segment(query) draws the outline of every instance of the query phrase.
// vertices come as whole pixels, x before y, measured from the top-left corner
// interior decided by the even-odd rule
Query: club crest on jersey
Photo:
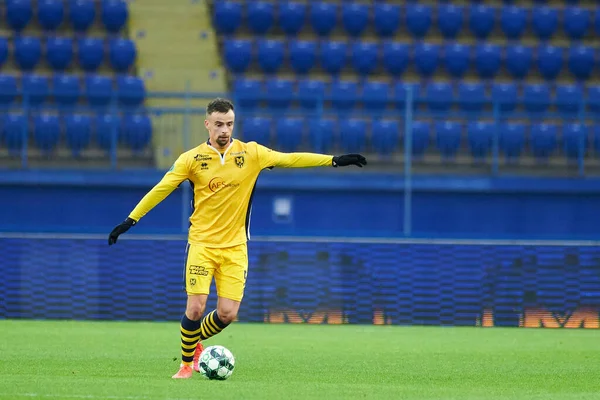
[[[245,161],[244,156],[236,156],[235,158],[235,162],[238,167],[241,168],[243,167]]]

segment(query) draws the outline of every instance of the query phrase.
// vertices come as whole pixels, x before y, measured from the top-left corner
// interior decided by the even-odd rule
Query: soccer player
[[[216,98],[207,105],[205,126],[209,134],[208,141],[180,155],[158,184],[145,195],[125,220],[113,229],[108,238],[108,245],[115,244],[119,236],[138,223],[141,218],[164,199],[185,180],[189,181],[193,189],[193,211],[190,219],[185,270],[185,288],[187,295],[187,306],[180,325],[182,361],[178,372],[172,378],[190,378],[194,370],[198,371],[199,355],[203,349],[202,342],[222,331],[236,318],[244,292],[248,269],[247,242],[252,199],[257,178],[262,170],[277,167],[285,168],[362,166],[367,164],[365,157],[358,154],[334,156],[310,153],[283,153],[272,150],[255,142],[244,143],[233,138],[235,117],[233,104],[228,100]],[[218,298],[217,307],[203,317],[213,275],[215,280]]]

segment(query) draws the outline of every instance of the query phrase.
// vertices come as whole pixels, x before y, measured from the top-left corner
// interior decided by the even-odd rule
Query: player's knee
[[[194,321],[199,320],[202,316],[204,312],[205,306],[205,304],[197,303],[193,303],[195,304],[188,304],[186,311],[186,314],[189,319]]]
[[[218,310],[218,314],[219,318],[223,323],[228,324],[232,323],[235,319],[237,316],[237,310],[236,310],[232,308],[222,308]]]

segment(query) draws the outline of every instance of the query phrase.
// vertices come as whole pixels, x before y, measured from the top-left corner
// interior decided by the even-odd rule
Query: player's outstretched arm
[[[138,221],[163,200],[185,180],[188,179],[189,169],[182,155],[164,176],[161,181],[152,188],[140,201],[125,220],[114,228],[109,235],[108,242],[109,246],[115,244],[119,236],[129,230],[132,226],[136,225]]]
[[[301,152],[289,153],[283,153],[272,150],[258,144],[257,148],[258,156],[262,168],[280,167],[285,168],[332,167],[342,167],[354,165],[362,168],[367,162],[366,158],[359,154],[347,154],[336,156],[313,153],[305,153]]]

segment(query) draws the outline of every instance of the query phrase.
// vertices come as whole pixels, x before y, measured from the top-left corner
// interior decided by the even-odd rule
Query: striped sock
[[[219,333],[229,325],[224,323],[219,319],[219,318],[216,310],[213,310],[202,319],[200,327],[200,340],[205,340]]]
[[[182,363],[186,365],[192,365],[194,352],[199,339],[201,330],[200,327],[200,320],[195,321],[191,320],[184,314],[181,321],[181,341]]]

